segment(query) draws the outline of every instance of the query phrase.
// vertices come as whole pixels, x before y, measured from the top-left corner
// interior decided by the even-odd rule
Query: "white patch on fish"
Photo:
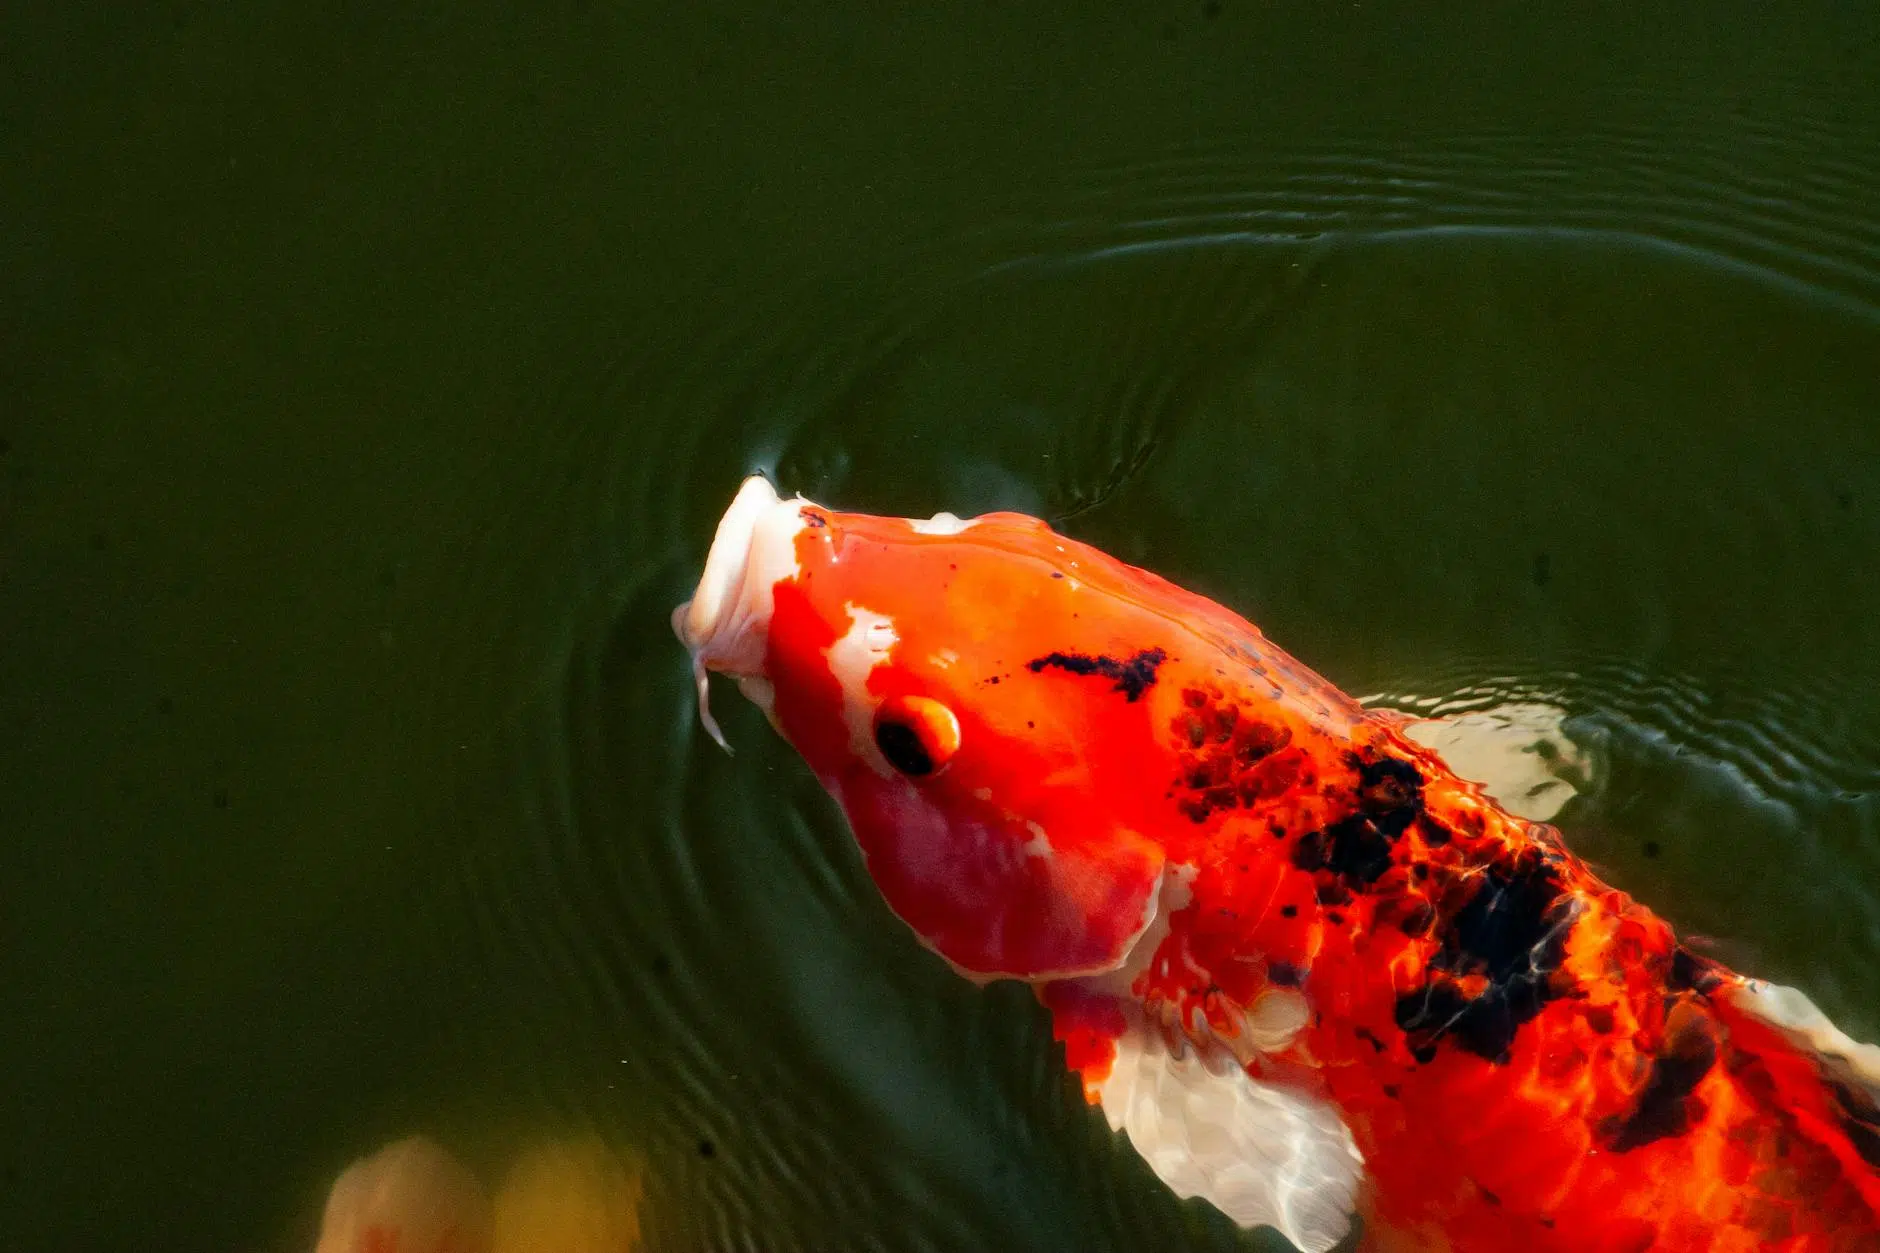
[[[942,511],[927,519],[908,519],[909,526],[917,533],[931,535],[951,535],[960,533],[975,525],[976,519],[962,519],[952,513]]]
[[[691,653],[700,721],[712,738],[729,753],[730,747],[709,708],[709,671],[715,669],[739,679],[763,678],[775,583],[799,573],[794,537],[807,525],[801,512],[811,504],[800,497],[784,502],[764,477],[749,477],[719,523],[702,573],[692,597],[672,611],[672,629]]]
[[[882,755],[874,740],[873,721],[876,703],[868,693],[867,682],[875,667],[887,659],[898,637],[892,618],[851,603],[844,606],[852,619],[849,629],[827,649],[829,667],[843,689],[843,716],[850,735],[850,750],[883,778],[897,778],[898,774]]]
[[[1288,1048],[1311,1021],[1312,1012],[1306,995],[1295,989],[1283,987],[1270,987],[1257,997],[1244,1014],[1246,1043],[1256,1051],[1269,1054],[1281,1052]]]

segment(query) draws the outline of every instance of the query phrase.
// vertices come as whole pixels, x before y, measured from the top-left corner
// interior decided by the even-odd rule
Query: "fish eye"
[[[876,745],[893,768],[909,777],[924,777],[942,770],[960,746],[960,728],[954,712],[939,701],[919,696],[899,696],[886,699],[874,715],[874,737]]]

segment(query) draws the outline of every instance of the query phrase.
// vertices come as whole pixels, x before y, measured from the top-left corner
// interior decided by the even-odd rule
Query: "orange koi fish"
[[[1013,513],[907,520],[834,512],[751,478],[721,521],[695,594],[673,617],[694,662],[703,723],[723,743],[706,703],[708,671],[732,676],[843,807],[874,883],[922,942],[969,979],[1031,983],[1089,1097],[1178,1195],[1204,1197],[1244,1226],[1271,1225],[1308,1253],[1345,1240],[1359,1215],[1376,1249],[1630,1253],[1706,1250],[1880,1251],[1880,1050],[1848,1040],[1799,993],[1746,978],[1684,948],[1664,920],[1594,876],[1550,827],[1512,816],[1404,733],[1403,720],[1364,709],[1222,607]]]

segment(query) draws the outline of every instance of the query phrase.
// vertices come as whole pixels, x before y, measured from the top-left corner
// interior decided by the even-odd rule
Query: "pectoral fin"
[[[1113,1128],[1123,1132],[1158,1176],[1180,1197],[1202,1197],[1242,1226],[1272,1226],[1305,1253],[1324,1253],[1350,1233],[1364,1175],[1364,1162],[1338,1111],[1328,1101],[1301,1089],[1252,1078],[1225,1049],[1212,1049],[1206,1057],[1184,1043],[1176,1053],[1160,1030],[1134,1020],[1118,1040],[1108,1074],[1090,1088]]]

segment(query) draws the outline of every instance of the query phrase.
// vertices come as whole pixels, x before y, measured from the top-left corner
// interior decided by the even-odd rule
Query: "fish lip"
[[[691,654],[701,723],[714,740],[729,753],[730,747],[708,708],[708,675],[714,671],[747,680],[763,678],[773,589],[777,580],[797,573],[793,537],[803,526],[800,498],[784,501],[765,477],[754,474],[745,480],[719,523],[693,596],[673,610],[670,621],[676,636]]]

